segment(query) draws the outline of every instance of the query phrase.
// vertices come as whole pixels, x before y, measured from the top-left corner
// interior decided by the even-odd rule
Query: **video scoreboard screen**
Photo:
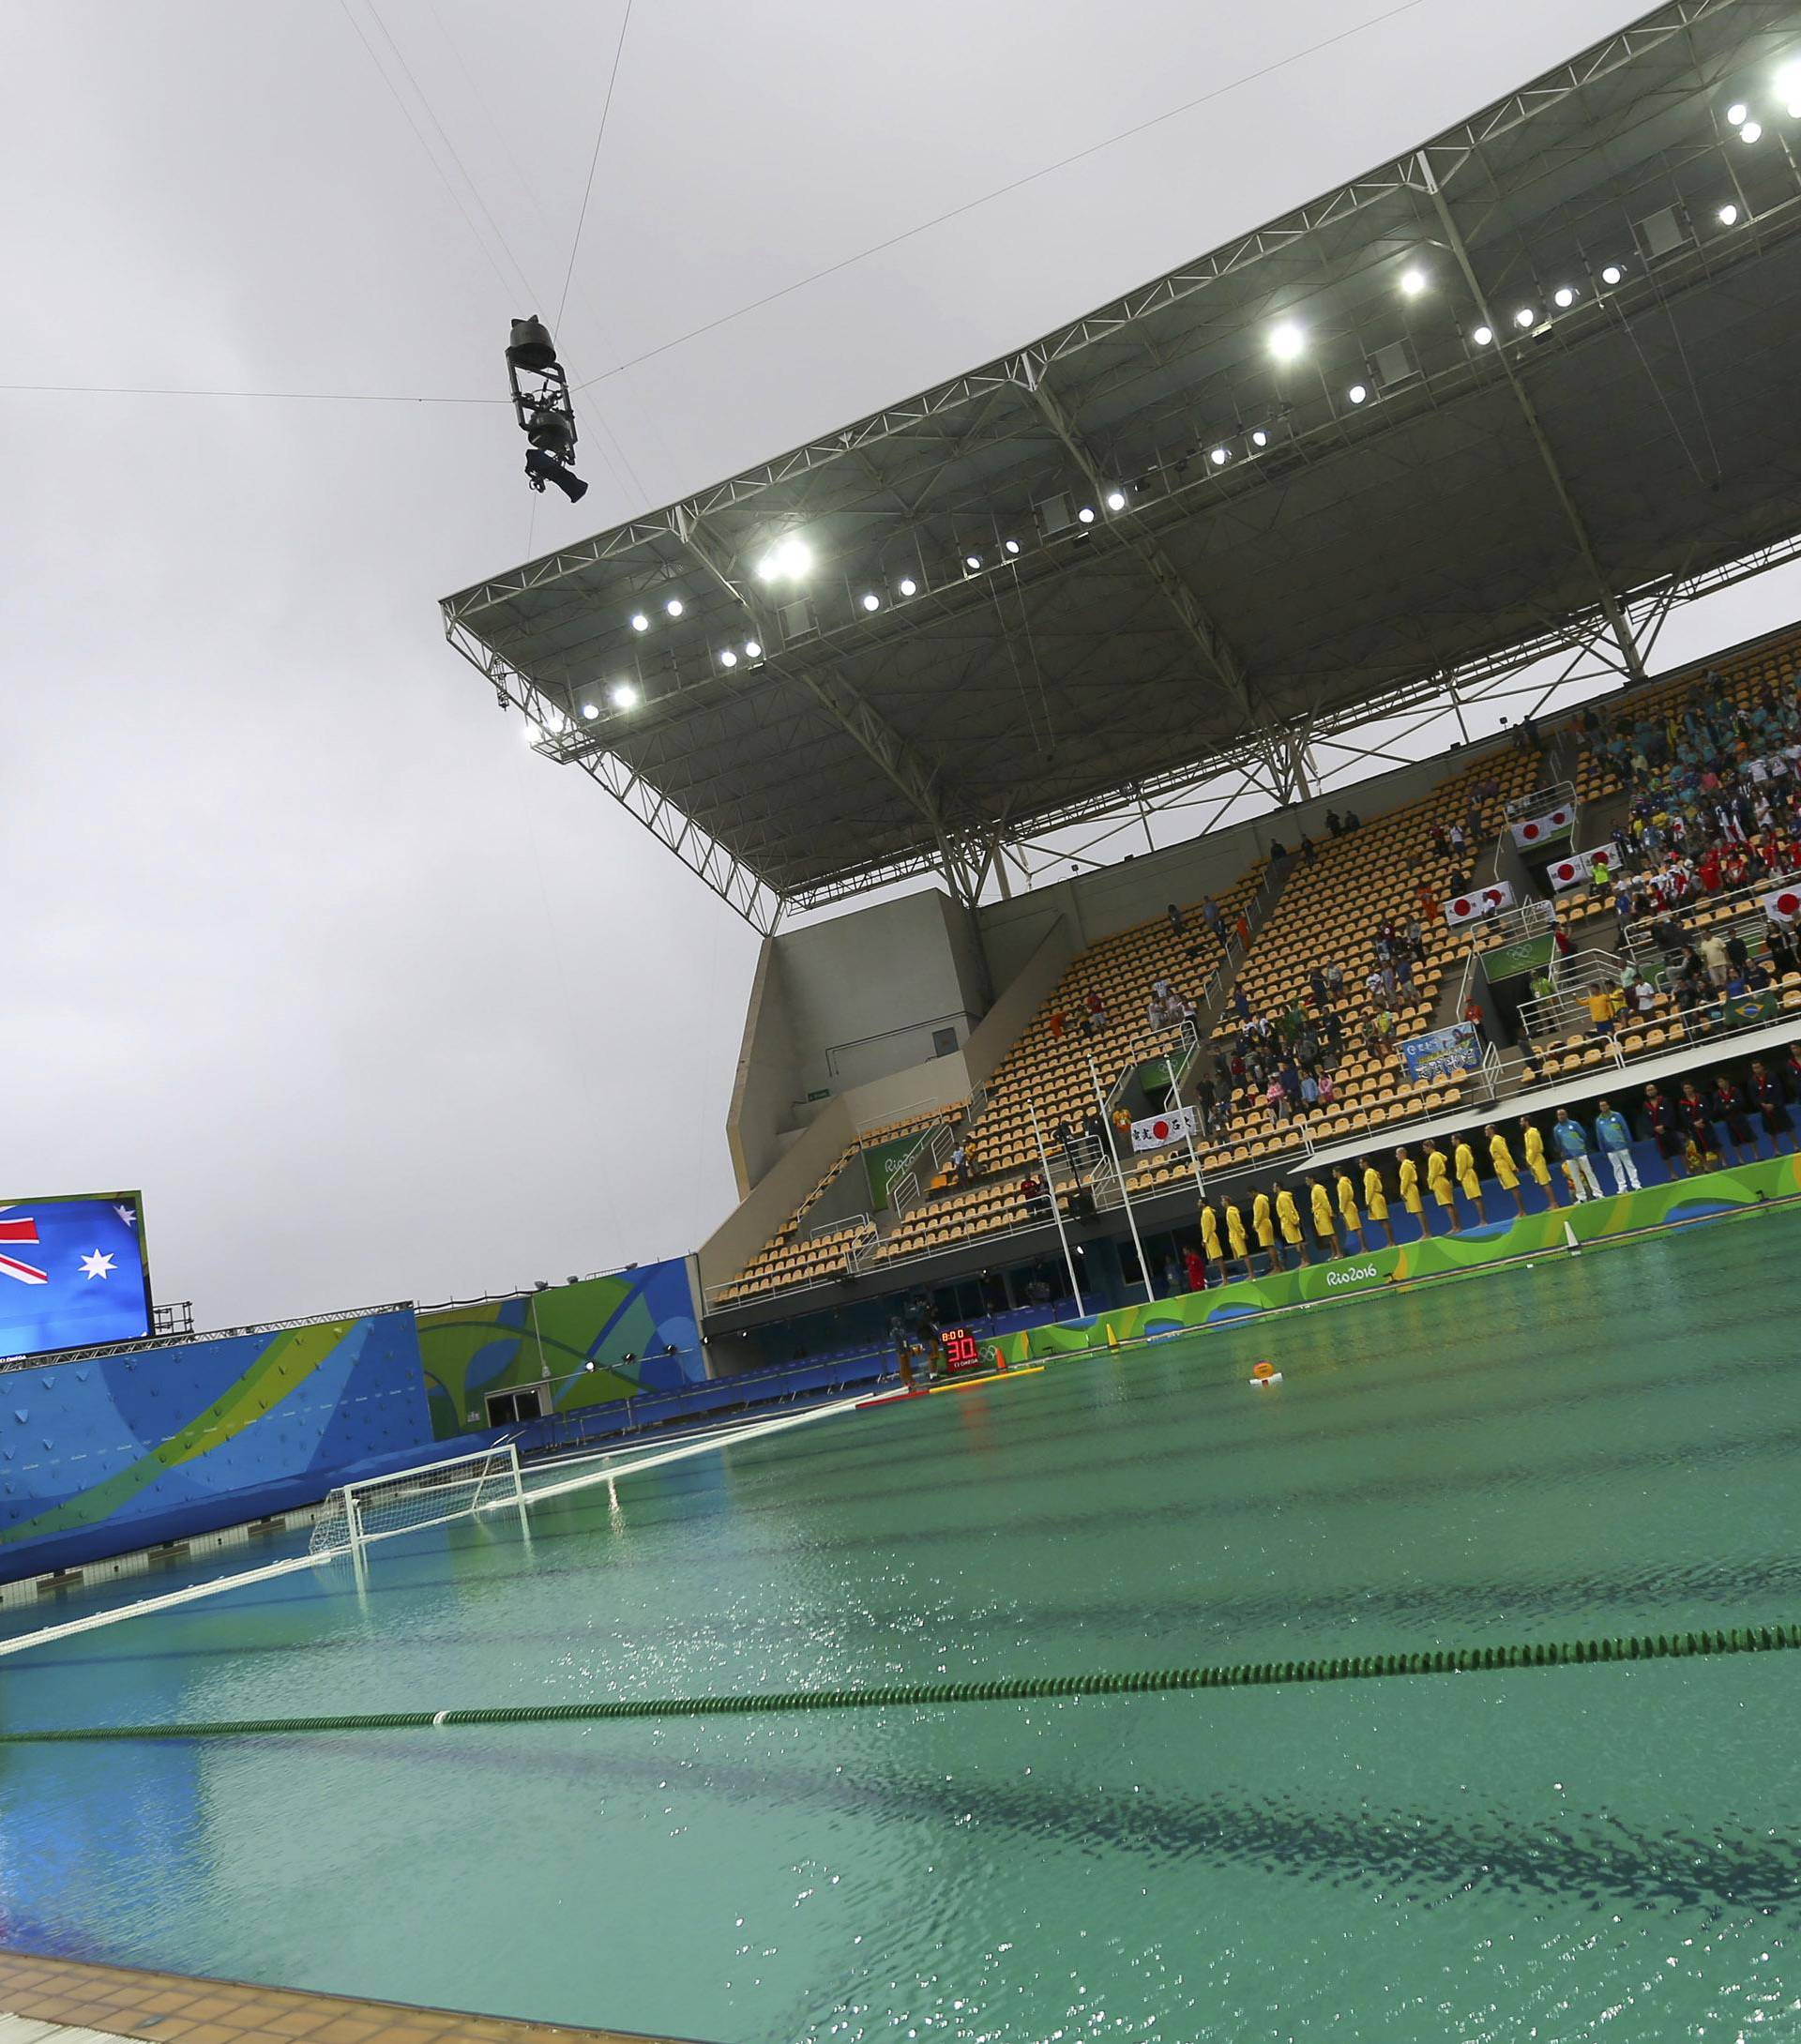
[[[112,1193],[0,1202],[0,1360],[141,1339],[151,1332],[152,1305],[138,1193]]]

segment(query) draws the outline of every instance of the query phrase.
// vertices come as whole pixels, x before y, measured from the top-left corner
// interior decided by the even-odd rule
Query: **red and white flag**
[[[1783,923],[1791,923],[1801,917],[1801,887],[1792,885],[1772,890],[1762,897],[1760,904],[1767,919]]]
[[[1514,904],[1512,885],[1506,882],[1497,882],[1491,886],[1445,901],[1445,911],[1446,924],[1455,925],[1491,916]]]
[[[1135,1152],[1153,1151],[1198,1134],[1195,1110],[1191,1107],[1184,1107],[1166,1113],[1153,1115],[1135,1121],[1131,1127],[1132,1146]]]
[[[1597,854],[1594,851],[1576,854],[1552,861],[1545,871],[1553,888],[1560,891],[1579,884],[1590,877]]]
[[[1572,827],[1574,819],[1573,806],[1564,805],[1542,815],[1514,822],[1511,827],[1516,845],[1524,848],[1539,845]]]

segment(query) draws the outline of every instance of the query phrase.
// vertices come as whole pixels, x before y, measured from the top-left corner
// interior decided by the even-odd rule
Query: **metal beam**
[[[672,512],[672,529],[694,558],[745,610],[765,652],[765,665],[771,672],[801,682],[833,720],[851,736],[920,813],[944,854],[947,878],[951,877],[953,861],[946,843],[957,835],[956,824],[946,813],[945,779],[941,765],[925,756],[871,706],[857,689],[833,673],[825,662],[810,662],[804,654],[775,653],[772,649],[781,642],[775,619],[764,613],[760,602],[730,572],[726,556],[717,548],[697,513],[683,506]]]
[[[1584,565],[1595,586],[1600,609],[1617,643],[1627,670],[1636,681],[1644,681],[1646,675],[1635,636],[1601,568],[1584,522],[1570,492],[1536,410],[1518,371],[1503,328],[1498,325],[1447,200],[1432,170],[1427,151],[1421,150],[1417,160],[1422,177],[1448,245],[1460,267],[1482,322],[1493,336],[1493,346]]]
[[[1152,533],[1129,510],[1112,528],[1123,536],[1130,552],[1143,564],[1168,605],[1214,674],[1247,717],[1253,714],[1250,694],[1242,662],[1222,631]],[[1099,504],[1110,485],[1117,488],[1117,478],[1109,478],[1079,429],[1044,380],[1044,365],[1029,352],[1021,357],[1021,375],[1038,411],[1077,464]]]

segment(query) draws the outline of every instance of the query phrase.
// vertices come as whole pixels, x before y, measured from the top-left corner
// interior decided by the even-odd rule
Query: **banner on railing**
[[[872,1211],[885,1211],[892,1203],[895,1181],[901,1173],[914,1150],[922,1141],[920,1134],[916,1131],[877,1144],[865,1145],[862,1152]]]
[[[1183,1107],[1165,1113],[1155,1114],[1133,1122],[1131,1126],[1132,1147],[1135,1152],[1152,1151],[1200,1134],[1194,1107]]]
[[[1460,1022],[1449,1027],[1401,1041],[1398,1047],[1410,1082],[1432,1082],[1480,1068],[1484,1050],[1478,1029],[1472,1022]]]
[[[1570,855],[1553,861],[1545,871],[1553,889],[1560,891],[1578,885],[1591,878],[1597,858],[1601,859],[1605,870],[1605,855],[1597,849]]]
[[[1515,844],[1524,849],[1538,846],[1570,831],[1574,822],[1574,805],[1565,804],[1538,815],[1515,821],[1510,826]]]
[[[1726,1026],[1746,1026],[1772,1019],[1778,1011],[1780,996],[1776,989],[1763,989],[1729,996],[1721,1002],[1721,1022]]]
[[[1760,906],[1768,920],[1789,925],[1801,917],[1801,887],[1788,886],[1772,890],[1760,898]]]
[[[1514,905],[1514,892],[1510,883],[1498,881],[1489,886],[1445,901],[1445,913],[1446,923],[1454,926],[1496,914]]]

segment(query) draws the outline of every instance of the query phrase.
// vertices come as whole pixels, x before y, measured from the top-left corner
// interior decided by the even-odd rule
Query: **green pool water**
[[[1798,1656],[1758,1659],[894,1712],[0,1751],[0,1940],[108,1960],[739,2044],[844,2040],[1731,2038],[1801,2033]],[[1052,1368],[1016,1384],[838,1417],[546,1504],[518,1526],[462,1523],[376,1547],[362,1589],[342,1563],[48,1645],[0,1662],[0,1710],[8,1725],[226,1718],[1294,1657],[1801,1617],[1797,1219],[1778,1215]],[[1271,1393],[1245,1382],[1264,1354],[1286,1373]]]

